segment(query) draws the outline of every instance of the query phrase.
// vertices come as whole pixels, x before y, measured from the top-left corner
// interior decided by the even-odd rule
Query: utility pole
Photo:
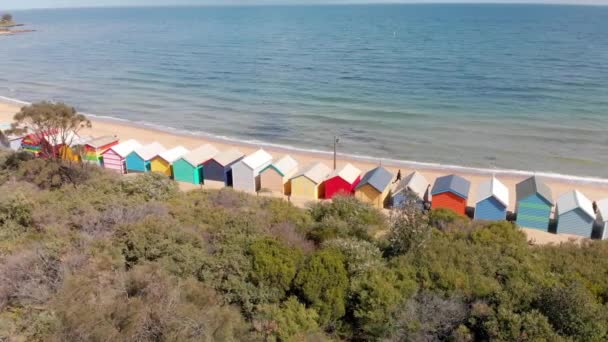
[[[333,169],[336,170],[337,166],[336,167],[337,161],[337,145],[339,142],[339,138],[336,136],[334,136],[334,140],[333,159]]]

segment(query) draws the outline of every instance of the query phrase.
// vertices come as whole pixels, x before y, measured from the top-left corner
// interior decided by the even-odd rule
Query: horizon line
[[[324,6],[366,6],[389,5],[493,5],[502,5],[509,6],[514,5],[519,6],[523,5],[536,6],[558,6],[581,7],[607,7],[608,3],[593,3],[585,2],[581,3],[571,2],[558,2],[552,1],[544,2],[540,1],[536,2],[529,2],[525,0],[519,0],[512,2],[507,2],[499,0],[491,1],[457,1],[459,2],[439,1],[424,2],[420,1],[411,1],[401,2],[397,1],[375,2],[358,2],[334,3],[330,2],[308,3],[301,2],[297,3],[261,3],[241,4],[237,3],[229,4],[216,3],[202,4],[170,4],[148,5],[118,5],[98,6],[94,5],[90,6],[41,7],[23,8],[9,8],[0,10],[0,13],[8,11],[58,10],[81,9],[125,9],[130,8],[134,9],[141,8],[173,8],[178,7],[182,8],[205,7],[301,7]]]

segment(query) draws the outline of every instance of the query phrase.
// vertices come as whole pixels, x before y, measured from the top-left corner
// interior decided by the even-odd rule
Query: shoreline
[[[421,171],[425,170],[448,173],[456,173],[470,175],[506,177],[529,177],[535,175],[549,181],[553,180],[576,185],[596,185],[608,188],[608,178],[603,178],[592,176],[581,176],[548,172],[549,171],[533,171],[504,168],[491,169],[490,168],[465,166],[459,165],[386,158],[338,152],[338,159],[381,165],[391,168],[415,169]],[[261,148],[283,152],[287,154],[305,154],[324,159],[333,157],[333,151],[278,144],[255,140],[245,140],[234,137],[220,136],[208,132],[200,131],[195,132],[168,126],[164,127],[150,122],[134,121],[126,119],[84,112],[80,112],[94,121],[121,126],[128,126],[135,129],[144,129],[156,132],[200,139],[206,142],[230,145],[234,147],[243,146],[254,148]],[[19,106],[29,105],[29,102],[11,98],[0,95],[0,104]]]
[[[541,177],[552,190],[555,199],[565,192],[577,189],[583,193],[593,201],[608,197],[608,179],[593,178],[512,170],[501,170],[479,169],[466,167],[394,160],[361,156],[353,156],[345,154],[338,154],[338,166],[351,163],[363,172],[370,170],[380,164],[395,174],[400,169],[404,177],[415,170],[423,174],[432,185],[437,177],[453,173],[465,177],[472,183],[468,201],[468,206],[475,206],[478,185],[493,174],[497,176],[510,190],[509,210],[513,211],[515,207],[515,184],[534,174]],[[169,148],[182,145],[190,150],[206,143],[214,144],[219,150],[236,148],[247,154],[251,153],[259,148],[263,148],[276,158],[280,158],[285,154],[289,154],[299,162],[300,166],[305,166],[315,162],[322,162],[331,167],[333,160],[331,152],[310,150],[294,148],[260,142],[242,141],[208,135],[209,136],[172,128],[162,128],[150,123],[140,123],[118,118],[95,115],[82,112],[90,118],[93,124],[93,128],[84,130],[80,134],[97,136],[108,135],[118,135],[121,140],[135,139],[143,143],[158,142]],[[26,102],[0,96],[0,122],[11,122],[13,116]]]

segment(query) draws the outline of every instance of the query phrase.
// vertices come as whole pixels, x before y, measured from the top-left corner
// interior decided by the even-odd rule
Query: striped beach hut
[[[232,166],[233,186],[234,189],[251,192],[257,192],[260,188],[261,184],[260,177],[260,172],[272,163],[272,156],[262,149],[261,149],[244,158]]]
[[[24,151],[29,152],[33,154],[38,157],[43,150],[43,146],[48,146],[47,138],[50,136],[57,133],[56,129],[50,130],[42,132],[25,134],[21,141],[21,149]]]
[[[204,171],[203,164],[220,152],[213,146],[209,144],[205,144],[205,145],[198,147],[174,162],[173,165],[174,180],[184,182],[195,184],[204,184]]]
[[[440,177],[436,179],[431,192],[432,199],[431,208],[434,209],[443,208],[452,210],[458,214],[462,215],[466,214],[467,201],[469,194],[470,186],[470,182],[462,177],[453,174],[446,176]]]
[[[87,142],[84,146],[84,159],[85,161],[99,165],[103,165],[103,161],[102,154],[104,152],[113,146],[117,145],[120,142],[116,136],[102,136]]]
[[[127,173],[126,160],[127,156],[142,146],[137,140],[131,139],[113,146],[101,154],[104,162],[104,168],[116,171],[122,174]]]
[[[602,228],[601,237],[602,240],[608,240],[608,198],[601,200],[597,202],[597,219],[600,224]]]
[[[322,197],[324,190],[322,186],[325,179],[330,175],[332,171],[329,167],[322,163],[316,163],[302,170],[294,175],[291,180],[291,196],[302,198],[317,199]]]
[[[270,191],[287,195],[291,195],[291,185],[290,178],[298,171],[298,162],[289,155],[286,155],[278,160],[273,162],[260,172],[260,177],[261,187]]]
[[[478,191],[477,202],[475,207],[474,220],[505,220],[506,218],[509,201],[509,190],[504,184],[494,177],[490,178],[492,179],[482,182],[479,186]]]
[[[355,188],[361,180],[361,170],[360,170],[349,163],[332,173],[325,182],[325,193],[324,198],[329,199],[333,198],[337,194],[349,195],[354,194]]]
[[[150,160],[150,170],[153,172],[161,173],[169,177],[173,177],[172,166],[173,162],[174,162],[185,155],[189,153],[189,150],[182,146],[178,146],[171,149],[162,152],[157,155]]]
[[[378,208],[384,208],[390,195],[390,186],[394,175],[382,166],[378,166],[365,174],[355,188],[355,197],[361,201],[372,205]]]
[[[552,192],[550,188],[537,177],[533,176],[521,182],[516,185],[516,211],[517,215],[516,222],[520,227],[530,228],[548,231],[553,202]]]
[[[207,161],[203,163],[204,176],[205,182],[210,181],[221,182],[228,186],[232,186],[233,182],[232,170],[232,166],[243,158],[244,154],[240,151],[236,149],[231,149],[219,153]]]
[[[398,183],[392,195],[392,206],[398,208],[402,208],[408,199],[408,196],[414,196],[414,200],[419,204],[423,205],[428,199],[428,193],[430,186],[430,184],[426,178],[419,172],[415,171],[410,174]]]
[[[167,149],[161,144],[157,142],[153,142],[153,143],[142,146],[136,149],[132,152],[126,157],[126,166],[128,172],[149,172],[151,169],[150,160]]]
[[[592,203],[587,197],[577,190],[573,190],[562,195],[558,198],[556,203],[557,223],[557,234],[569,234],[591,238],[593,227],[596,217]]]

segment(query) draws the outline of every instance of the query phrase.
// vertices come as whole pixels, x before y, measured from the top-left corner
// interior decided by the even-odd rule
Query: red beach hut
[[[454,175],[445,176],[437,178],[431,191],[432,197],[432,209],[441,208],[450,209],[461,215],[465,215],[470,186],[470,182],[460,176]]]
[[[325,182],[325,199],[331,199],[336,195],[340,193],[345,194],[353,194],[356,187],[360,181],[361,177],[361,171],[349,163],[340,169],[333,172]]]

